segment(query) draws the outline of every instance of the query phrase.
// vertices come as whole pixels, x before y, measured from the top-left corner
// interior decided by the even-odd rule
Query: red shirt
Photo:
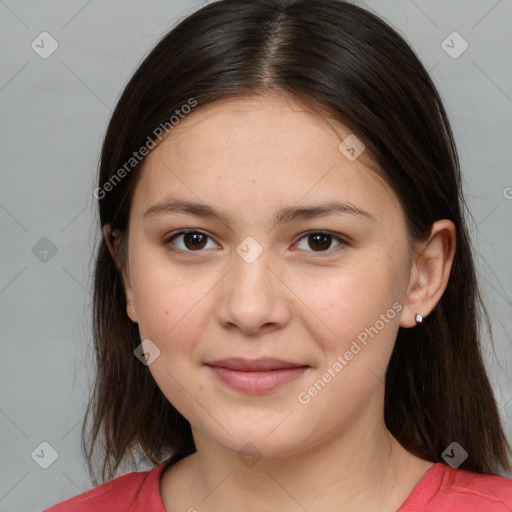
[[[435,463],[426,473],[397,512],[512,512],[512,480],[500,476],[481,474],[453,468],[442,463]],[[132,472],[114,479],[88,491],[44,510],[41,512],[166,512],[161,497],[159,487],[159,479],[169,461],[165,461],[148,472]]]

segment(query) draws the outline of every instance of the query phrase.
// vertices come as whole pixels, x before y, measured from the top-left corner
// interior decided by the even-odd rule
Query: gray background
[[[92,487],[81,456],[79,434],[89,384],[90,336],[91,250],[99,233],[92,195],[102,137],[115,102],[144,55],[169,28],[204,2],[194,1],[48,1],[0,0],[0,28],[3,55],[0,62],[1,154],[0,224],[2,229],[0,288],[1,327],[0,478],[0,511],[37,511]],[[464,184],[473,218],[470,223],[477,254],[478,271],[490,309],[495,336],[496,355],[487,341],[483,349],[509,438],[512,438],[511,332],[512,243],[511,238],[512,188],[512,71],[512,0],[482,0],[478,1],[372,0],[365,4],[390,22],[412,45],[432,75],[445,102],[456,135],[464,177]],[[45,30],[59,43],[56,52],[43,60],[30,45]],[[48,469],[42,469],[30,455],[45,441],[58,452],[58,457]],[[470,45],[458,58],[452,58],[441,45],[454,30]],[[461,41],[448,39],[452,54],[461,50]]]

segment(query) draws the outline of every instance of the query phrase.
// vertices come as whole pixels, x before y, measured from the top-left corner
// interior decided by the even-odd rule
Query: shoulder
[[[49,508],[43,510],[42,512],[98,512],[98,510],[106,510],[110,512],[133,511],[143,510],[147,512],[165,512],[161,498],[159,486],[159,478],[169,461],[165,461],[149,471],[133,472],[123,475],[102,484],[84,493],[72,497]]]
[[[441,463],[437,463],[431,467],[399,510],[399,512],[433,511],[440,512],[445,511],[456,512],[460,511],[469,512],[475,512],[500,511],[507,512],[512,510],[512,480],[501,476],[477,473],[459,469],[454,469],[447,465]]]

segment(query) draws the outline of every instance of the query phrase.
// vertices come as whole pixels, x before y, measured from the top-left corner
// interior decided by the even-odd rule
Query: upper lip
[[[225,368],[233,370],[244,371],[264,371],[288,368],[294,368],[308,366],[308,365],[271,358],[264,358],[249,360],[251,359],[235,358],[223,359],[205,363],[205,365]]]

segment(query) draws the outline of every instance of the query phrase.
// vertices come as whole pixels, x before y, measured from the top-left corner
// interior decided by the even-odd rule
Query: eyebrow
[[[300,207],[286,207],[277,211],[274,215],[272,227],[282,224],[300,220],[307,220],[336,214],[341,215],[348,215],[365,217],[371,220],[375,220],[373,215],[349,202],[340,202],[332,201],[315,205],[311,205]],[[173,213],[181,213],[203,218],[218,220],[229,227],[230,223],[228,218],[207,204],[177,199],[173,199],[160,202],[152,206],[143,214],[143,218],[164,214]]]

